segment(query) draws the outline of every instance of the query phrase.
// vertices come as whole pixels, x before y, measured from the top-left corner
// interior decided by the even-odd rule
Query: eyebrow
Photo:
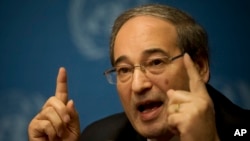
[[[168,53],[160,48],[151,48],[149,49],[148,49],[144,51],[143,50],[143,54],[142,52],[143,56],[149,56],[153,54],[161,54],[165,56],[169,56],[169,53]],[[127,56],[123,55],[119,57],[115,60],[114,65],[115,66],[121,62],[126,61],[124,60],[129,60]]]
[[[165,51],[160,48],[152,48],[148,49],[144,51],[143,52],[144,57],[145,56],[149,56],[153,54],[161,54],[165,56],[169,56],[169,53]]]
[[[123,56],[121,56],[117,59],[115,60],[114,65],[115,66],[121,62],[125,60],[128,60],[128,56],[127,58],[124,54]]]

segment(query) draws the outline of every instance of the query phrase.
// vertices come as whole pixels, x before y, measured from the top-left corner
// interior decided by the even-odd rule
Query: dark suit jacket
[[[250,110],[246,110],[241,108],[229,101],[226,97],[209,85],[207,85],[208,92],[214,103],[217,130],[221,141],[228,140],[235,140],[250,141]],[[120,113],[105,118],[95,122],[87,127],[82,133],[81,136],[80,141],[146,141],[146,139],[140,135],[135,131],[124,113]],[[248,133],[247,133],[242,136],[237,136],[240,134],[236,134],[234,137],[236,129],[240,129],[237,131],[241,131],[241,129],[246,129]]]

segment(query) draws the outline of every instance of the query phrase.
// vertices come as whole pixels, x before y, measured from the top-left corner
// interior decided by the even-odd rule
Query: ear
[[[200,62],[199,61],[197,65],[196,63],[197,70],[198,70],[201,77],[204,83],[208,83],[208,82],[210,78],[210,70],[208,61],[206,59],[202,59]]]

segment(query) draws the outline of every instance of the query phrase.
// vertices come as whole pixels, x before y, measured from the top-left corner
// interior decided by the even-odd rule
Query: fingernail
[[[68,115],[64,116],[63,120],[66,124],[67,123],[70,121],[70,117],[71,116]]]

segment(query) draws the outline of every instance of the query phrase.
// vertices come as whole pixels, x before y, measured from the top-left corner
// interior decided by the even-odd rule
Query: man
[[[191,17],[177,9],[168,6],[160,5],[146,5],[126,11],[117,18],[114,24],[111,37],[110,48],[110,55],[111,63],[113,67],[105,72],[109,82],[116,85],[125,112],[111,116],[96,122],[88,127],[80,134],[79,119],[72,100],[68,100],[66,73],[64,67],[59,70],[55,95],[48,99],[40,112],[34,117],[29,126],[29,141],[54,141],[58,140],[69,141],[98,141],[102,140],[107,141],[149,140],[164,141],[176,140],[187,141],[212,141],[225,140],[229,137],[233,137],[234,133],[236,129],[250,129],[249,122],[250,115],[248,110],[244,110],[232,103],[224,96],[207,84],[209,80],[209,65],[207,35],[203,28],[194,21]],[[236,138],[239,140],[244,138]]]

